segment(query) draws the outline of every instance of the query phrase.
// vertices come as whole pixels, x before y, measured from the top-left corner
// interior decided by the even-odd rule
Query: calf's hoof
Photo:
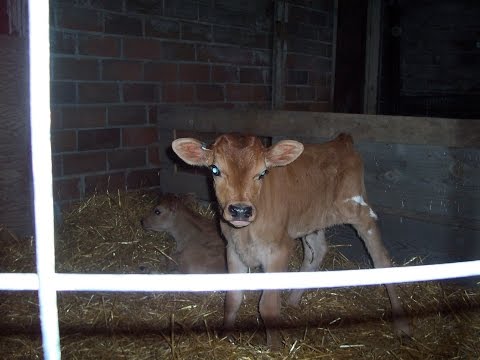
[[[412,332],[411,327],[407,318],[405,317],[394,318],[394,329],[395,335],[401,339],[402,340],[407,341],[411,339],[412,337]]]
[[[270,351],[275,352],[280,352],[282,351],[284,347],[282,341],[281,335],[279,331],[277,330],[271,330],[267,331],[267,346]]]

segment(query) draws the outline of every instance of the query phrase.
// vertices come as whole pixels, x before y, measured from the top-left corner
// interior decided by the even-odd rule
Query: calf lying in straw
[[[167,232],[175,238],[176,244],[176,250],[172,257],[178,266],[178,271],[182,273],[226,273],[226,265],[225,244],[219,233],[216,222],[201,215],[186,205],[187,200],[186,196],[182,198],[175,195],[169,194],[161,197],[158,204],[149,215],[142,219],[141,224],[145,230],[163,231]]]

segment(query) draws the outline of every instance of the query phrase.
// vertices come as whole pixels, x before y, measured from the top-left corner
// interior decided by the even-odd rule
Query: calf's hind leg
[[[373,218],[367,215],[361,223],[352,224],[364,242],[367,249],[372,259],[375,268],[383,268],[392,266],[388,253],[381,239],[379,228]],[[411,336],[411,331],[407,317],[404,311],[402,303],[398,295],[394,284],[386,284],[385,286],[391,303],[394,329],[395,333],[400,337]]]
[[[300,271],[303,272],[317,271],[328,249],[325,237],[324,230],[320,230],[302,237],[302,242],[304,254],[303,262]],[[291,290],[287,303],[291,306],[298,307],[302,294],[304,293],[304,289]]]

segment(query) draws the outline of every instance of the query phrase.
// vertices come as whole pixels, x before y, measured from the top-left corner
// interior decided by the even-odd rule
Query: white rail
[[[367,285],[435,280],[461,277],[480,276],[480,261],[392,268],[305,273],[270,273],[210,275],[169,275],[71,274],[55,273],[54,235],[50,132],[49,17],[49,1],[29,0],[31,128],[32,162],[34,185],[37,266],[37,274],[27,273],[0,274],[0,290],[38,290],[39,294],[41,325],[45,360],[61,359],[59,337],[58,314],[56,298],[57,291],[204,291],[276,289],[317,288]]]
[[[378,269],[342,270],[338,271],[271,273],[233,274],[184,275],[170,274],[166,275],[144,274],[94,274],[56,273],[50,279],[52,288],[58,291],[141,291],[156,292],[189,291],[193,292],[202,291],[254,290],[269,289],[332,288],[339,287],[371,285],[425,281],[476,276],[480,276],[480,260],[463,262],[431,265],[412,266]],[[2,274],[0,281],[0,289],[7,290],[36,290],[40,287],[36,274]]]

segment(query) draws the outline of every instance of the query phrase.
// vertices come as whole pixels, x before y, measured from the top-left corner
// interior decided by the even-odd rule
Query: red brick
[[[118,172],[114,173],[107,173],[102,175],[86,176],[85,179],[85,196],[91,195],[97,193],[106,193],[107,191],[111,193],[115,193],[119,190],[124,192],[126,188],[125,183],[125,174],[122,172]]]
[[[167,42],[162,42],[162,59],[167,60],[191,61],[195,61],[195,46],[192,44],[183,43]]]
[[[127,58],[136,59],[161,60],[170,60],[193,61],[195,60],[195,49],[193,44],[169,42],[165,42],[152,39],[146,39],[133,38],[124,40],[124,53]]]
[[[212,69],[212,81],[216,83],[228,83],[226,82],[234,83],[238,83],[239,81],[239,72],[238,67],[234,66],[213,66]]]
[[[146,150],[143,148],[139,149],[128,149],[116,150],[109,153],[107,159],[110,170],[117,169],[122,169],[140,167],[144,167],[146,164]]]
[[[272,91],[271,86],[255,86],[254,89],[254,101],[258,101],[262,102],[263,101],[267,101],[267,102],[271,101]]]
[[[105,33],[111,33],[115,34],[124,35],[143,36],[143,25],[141,19],[133,16],[128,16],[117,14],[110,13],[106,13],[105,18]]]
[[[67,154],[63,155],[63,171],[64,175],[81,174],[92,172],[102,171],[106,171],[106,153],[102,151],[103,152],[93,152],[85,153]]]
[[[147,123],[146,107],[142,105],[134,106],[136,105],[120,105],[116,106],[108,107],[108,125],[112,126],[133,125],[139,125]]]
[[[144,79],[147,81],[153,81],[172,82],[177,80],[177,69],[178,65],[175,63],[154,63],[150,62],[145,64],[144,75]]]
[[[324,87],[320,86],[316,88],[316,99],[314,100],[321,101],[329,101],[331,96],[331,89],[327,87]]]
[[[268,37],[269,39],[268,33],[262,33],[255,31],[249,31],[245,29],[240,30],[229,26],[219,26],[215,25],[213,28],[213,37],[215,42],[218,43],[233,44],[249,48],[267,48],[269,43]]]
[[[158,166],[160,166],[160,152],[158,146],[150,146],[148,149],[148,161],[149,165]]]
[[[227,101],[249,101],[253,102],[262,101],[268,101],[271,97],[271,89],[267,86],[261,86],[238,84],[228,84],[227,87]]]
[[[297,87],[295,86],[286,86],[285,91],[285,100],[288,101],[296,101],[297,99]]]
[[[125,102],[154,102],[156,99],[156,95],[157,89],[156,85],[152,84],[138,83],[132,84],[128,83],[123,85],[123,98]]]
[[[176,21],[168,20],[160,18],[147,18],[145,25],[145,30],[146,36],[150,37],[154,37],[166,39],[178,39],[180,35],[180,24]]]
[[[208,82],[210,78],[210,66],[201,64],[179,64],[179,80],[186,82]]]
[[[57,129],[61,129],[62,127],[62,112],[60,107],[51,106],[51,128],[52,130]]]
[[[226,87],[226,100],[229,101],[252,101],[253,99],[253,87],[250,85],[228,84]]]
[[[210,42],[213,40],[212,29],[211,25],[206,25],[195,23],[182,23],[182,29],[181,36],[183,40],[199,41]]]
[[[77,35],[63,32],[59,31],[54,31],[51,40],[51,52],[54,54],[75,54],[76,48],[77,39]]]
[[[150,169],[146,170],[137,170],[130,172],[127,176],[127,189],[134,189],[145,188],[158,187],[160,184],[160,178],[159,173],[160,169]]]
[[[270,71],[266,69],[260,68],[240,68],[240,83],[263,84],[269,84],[271,81]]]
[[[80,4],[87,3],[89,7],[100,9],[110,10],[111,11],[122,12],[123,8],[123,3],[122,1],[114,0],[93,0],[89,1],[81,1],[79,2]]]
[[[149,106],[147,110],[148,116],[148,123],[156,125],[157,123],[157,105],[152,105],[154,106]]]
[[[142,80],[143,74],[143,63],[136,61],[110,60],[104,60],[102,63],[102,79],[107,80]]]
[[[77,149],[76,132],[72,130],[65,131],[51,131],[51,140],[52,152],[55,153],[74,151]]]
[[[224,92],[224,86],[220,85],[197,85],[196,88],[197,96],[197,100],[201,102],[206,101],[224,101],[225,97]]]
[[[53,181],[53,197],[55,201],[74,200],[80,198],[81,194],[80,187],[81,189],[81,182],[80,178],[75,178],[71,179],[61,179]]]
[[[309,78],[309,72],[305,71],[289,70],[287,73],[287,83],[292,85],[294,84],[299,85],[303,85],[308,84]]]
[[[106,123],[106,108],[103,106],[77,106],[73,107],[66,107],[62,108],[62,112],[63,126],[64,129],[77,128],[87,128],[104,127]]]
[[[117,84],[109,83],[81,83],[78,85],[79,99],[79,103],[116,103],[120,101],[119,90]]]
[[[251,65],[253,62],[253,52],[250,50],[236,47],[226,46],[203,45],[199,45],[197,48],[198,61],[204,62],[208,62],[227,63],[238,65]]]
[[[85,59],[65,58],[66,57],[58,58],[58,57],[53,59],[53,68],[52,75],[54,79],[59,80],[95,80],[99,78],[98,64],[96,60]]]
[[[308,86],[306,87],[302,86],[300,87],[301,86],[297,87],[297,100],[302,101],[314,101],[315,99],[315,88],[313,87]]]
[[[149,127],[125,128],[122,131],[123,134],[122,139],[123,139],[122,144],[124,147],[141,146],[150,145],[158,142],[157,128],[152,126]]]
[[[146,59],[153,60],[162,58],[161,49],[162,51],[162,44],[160,41],[152,39],[127,38],[123,40],[123,46],[124,56],[128,58],[139,59]]]
[[[101,13],[94,10],[88,9],[84,9],[71,6],[72,7],[64,7],[55,9],[56,13],[57,26],[60,28],[72,29],[84,31],[88,31],[99,32],[103,31],[102,17]]]
[[[79,53],[82,55],[95,56],[112,57],[116,57],[120,56],[120,39],[108,36],[82,35],[79,39]]]
[[[61,176],[63,171],[62,166],[63,159],[62,155],[57,155],[53,154],[52,157],[52,174],[53,178],[57,178]]]
[[[185,84],[167,84],[162,87],[162,101],[169,103],[191,103],[195,100],[193,98],[194,96],[194,89],[193,85]]]
[[[51,95],[51,101],[53,105],[58,104],[72,104],[76,103],[76,97],[77,99],[76,90],[76,86],[74,82],[56,81],[50,81]]]
[[[80,130],[78,133],[78,147],[79,151],[94,150],[105,149],[109,149],[116,148],[120,146],[120,129],[115,128],[113,129],[107,129],[85,130]]]

